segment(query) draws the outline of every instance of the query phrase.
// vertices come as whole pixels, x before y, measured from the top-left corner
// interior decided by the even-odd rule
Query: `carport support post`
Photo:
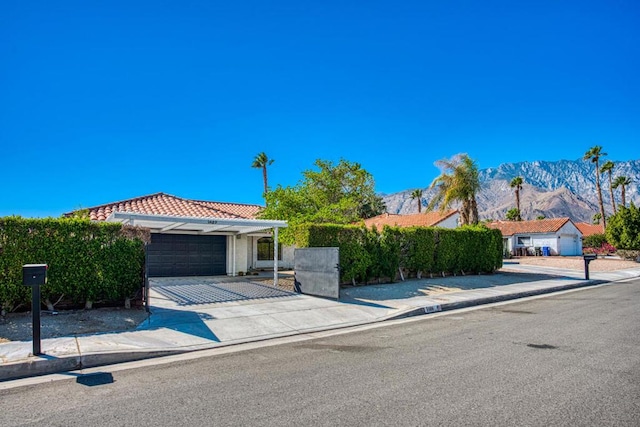
[[[279,244],[278,243],[278,232],[279,228],[275,226],[274,231],[274,286],[278,286],[278,257],[279,259],[278,248]]]

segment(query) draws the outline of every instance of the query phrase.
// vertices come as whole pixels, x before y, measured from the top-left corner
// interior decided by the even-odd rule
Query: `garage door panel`
[[[226,275],[226,236],[171,235],[167,234],[152,234],[151,243],[149,247],[149,275],[157,277],[165,276]]]

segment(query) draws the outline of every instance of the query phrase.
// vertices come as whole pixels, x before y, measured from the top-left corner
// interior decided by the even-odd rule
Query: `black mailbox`
[[[46,284],[47,276],[47,264],[27,264],[23,266],[23,285],[28,286],[37,286]]]
[[[23,266],[23,285],[31,287],[32,291],[32,317],[33,339],[33,355],[41,355],[40,328],[40,313],[41,297],[40,286],[46,284],[47,278],[47,264],[27,264]]]
[[[585,280],[589,280],[589,263],[594,260],[596,260],[597,256],[596,254],[586,254],[583,256],[584,262],[585,276]]]

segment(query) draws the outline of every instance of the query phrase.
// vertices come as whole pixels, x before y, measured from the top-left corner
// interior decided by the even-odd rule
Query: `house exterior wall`
[[[572,222],[568,222],[561,227],[556,233],[519,233],[512,236],[507,236],[507,243],[509,252],[513,253],[515,249],[526,247],[550,247],[550,255],[576,256],[582,254],[582,235]],[[522,244],[519,240],[520,237],[530,237],[531,241],[527,244]]]
[[[565,256],[575,256],[582,255],[582,234],[576,226],[573,223],[569,222],[558,231],[559,239],[559,254]]]
[[[456,228],[457,228],[459,224],[460,215],[456,213],[456,214],[452,215],[444,220],[435,225],[438,227],[447,228],[451,229]]]
[[[248,252],[249,238],[245,235],[232,235],[228,237],[228,244],[227,251],[231,264],[227,270],[227,275],[237,275],[239,271],[246,272],[248,269]],[[233,259],[235,254],[235,264],[234,266]]]
[[[518,233],[510,237],[510,250],[525,247],[533,247],[531,248],[540,247],[550,247],[550,255],[559,255],[558,250],[557,235],[554,233]],[[526,238],[530,237],[530,243],[525,244],[521,243],[519,238]]]
[[[254,236],[250,237],[251,241],[250,243],[251,247],[250,256],[251,261],[246,271],[251,268],[260,269],[273,269],[274,265],[274,260],[258,260],[257,242],[262,237],[269,237],[272,235],[265,235],[263,236]],[[282,259],[278,261],[279,268],[288,269],[293,269],[294,265],[294,252],[295,246],[281,245],[282,251]]]

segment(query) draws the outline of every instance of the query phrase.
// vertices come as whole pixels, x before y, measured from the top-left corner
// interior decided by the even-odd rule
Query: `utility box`
[[[36,286],[45,285],[47,280],[47,264],[27,264],[23,266],[23,285],[28,286]]]

